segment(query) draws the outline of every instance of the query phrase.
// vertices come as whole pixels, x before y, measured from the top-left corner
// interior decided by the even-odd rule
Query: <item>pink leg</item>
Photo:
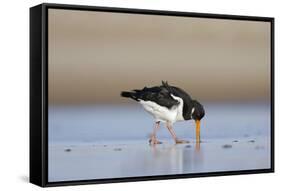
[[[157,121],[153,130],[153,132],[149,141],[149,143],[154,145],[155,144],[159,144],[163,143],[159,141],[156,139],[156,133],[158,129],[160,126],[160,121],[158,121],[158,123]]]
[[[169,123],[167,123],[167,127],[174,140],[176,143],[176,144],[181,143],[189,143],[189,141],[181,140],[178,139],[173,129],[171,124]]]

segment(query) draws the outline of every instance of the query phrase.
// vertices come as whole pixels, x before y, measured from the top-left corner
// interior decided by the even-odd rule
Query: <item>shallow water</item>
[[[49,108],[49,143],[54,144],[67,142],[80,144],[106,141],[142,140],[147,139],[152,131],[154,125],[153,118],[147,113],[143,109],[140,105],[136,104],[131,106],[116,106],[112,105],[86,106],[53,106]],[[268,105],[264,104],[204,104],[206,112],[205,116],[201,122],[201,135],[202,139],[219,138],[226,138],[254,136],[258,136],[262,135],[267,136],[270,134],[270,110]],[[174,130],[180,138],[191,139],[195,137],[195,125],[194,121],[182,121],[174,124]],[[159,138],[171,138],[164,124],[161,124],[161,128],[157,134]]]
[[[161,128],[156,136],[165,143],[152,148],[148,143],[148,137],[153,127],[153,120],[139,105],[127,106],[78,106],[52,106],[49,110],[49,181],[79,180],[88,179],[143,176],[205,172],[270,168],[270,110],[268,105],[264,104],[205,104],[206,115],[202,121],[201,136],[203,142],[198,150],[193,142],[195,135],[195,124],[191,121],[174,123],[174,128],[179,138],[192,141],[190,144],[184,144],[174,145],[166,128]]]

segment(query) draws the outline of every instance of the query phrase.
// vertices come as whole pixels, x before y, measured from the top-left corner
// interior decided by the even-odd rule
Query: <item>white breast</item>
[[[173,123],[177,121],[184,120],[183,115],[182,117],[183,100],[180,98],[173,95],[172,96],[172,97],[180,102],[180,104],[169,109],[163,106],[161,106],[154,102],[150,101],[148,101],[140,100],[141,105],[143,106],[145,110],[151,114],[152,114],[156,121],[169,122]]]

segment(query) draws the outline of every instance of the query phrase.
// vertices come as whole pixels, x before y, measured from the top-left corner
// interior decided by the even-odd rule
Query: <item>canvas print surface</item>
[[[48,182],[132,177],[199,173],[261,169],[270,169],[270,108],[270,22],[188,17],[168,16],[55,9],[48,9]]]

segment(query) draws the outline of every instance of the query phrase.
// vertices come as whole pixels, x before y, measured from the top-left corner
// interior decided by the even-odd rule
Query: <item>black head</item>
[[[200,120],[204,117],[205,113],[205,111],[203,107],[198,101],[194,100],[192,100],[192,107],[193,105],[191,112],[192,112],[191,117],[192,119],[196,120]]]

